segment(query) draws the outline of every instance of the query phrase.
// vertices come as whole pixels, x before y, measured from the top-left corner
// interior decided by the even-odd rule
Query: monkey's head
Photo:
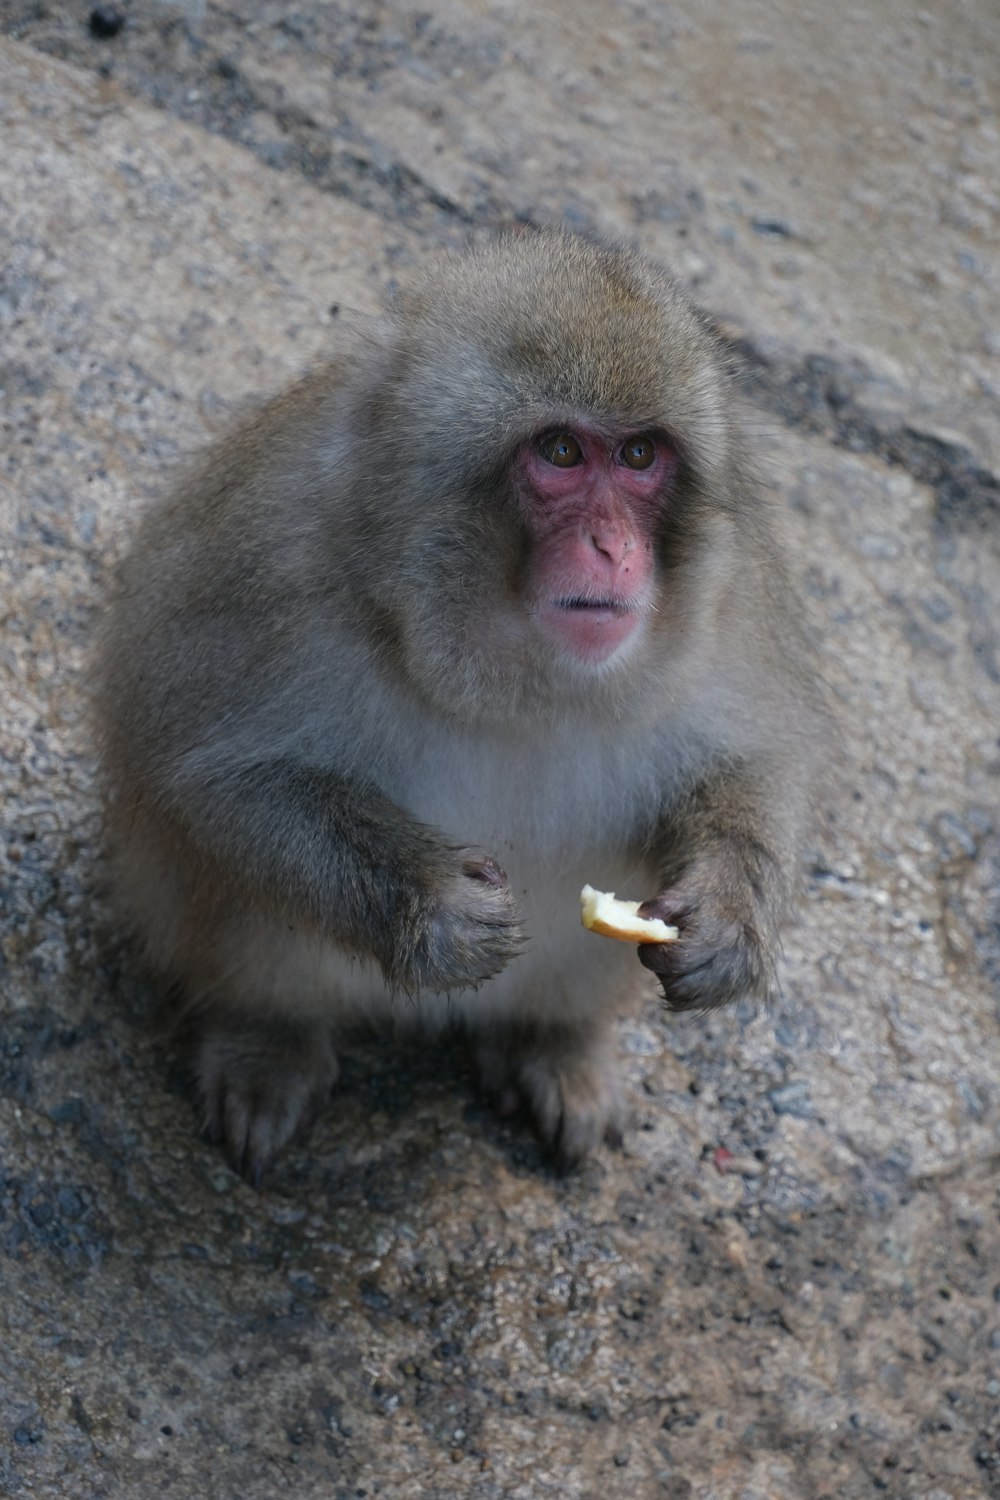
[[[665,684],[678,665],[695,616],[704,612],[698,589],[699,559],[735,530],[743,501],[736,470],[732,384],[724,356],[702,317],[675,284],[637,256],[548,230],[508,239],[468,257],[445,260],[403,295],[388,325],[386,360],[366,401],[376,449],[391,456],[390,473],[362,490],[401,539],[385,571],[375,568],[379,608],[390,615],[407,673],[422,691],[459,713],[500,714],[576,698],[592,711],[605,699],[615,715],[629,708],[637,676]]]

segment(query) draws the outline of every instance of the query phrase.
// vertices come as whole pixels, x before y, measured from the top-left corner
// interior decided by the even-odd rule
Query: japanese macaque
[[[339,1031],[359,1017],[469,1033],[487,1086],[504,1110],[525,1105],[554,1162],[566,1169],[622,1127],[610,1023],[645,967],[659,977],[667,1006],[682,1011],[769,992],[801,836],[815,723],[811,673],[767,504],[753,485],[728,359],[704,318],[669,278],[634,254],[544,230],[439,262],[401,294],[380,323],[349,335],[335,358],[240,425],[140,527],[104,637],[97,693],[117,886],[150,958],[179,994],[208,1132],[252,1181],[330,1096]],[[642,911],[679,927],[679,940],[633,949],[583,932],[578,895],[586,881],[645,900]]]

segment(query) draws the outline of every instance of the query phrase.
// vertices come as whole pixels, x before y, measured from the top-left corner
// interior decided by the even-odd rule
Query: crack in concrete
[[[788,427],[814,433],[851,452],[872,454],[891,466],[900,467],[915,481],[929,486],[935,494],[935,520],[943,532],[977,526],[992,537],[1000,520],[1000,476],[980,464],[973,452],[965,445],[903,423],[883,423],[856,397],[856,387],[868,372],[823,355],[771,357],[746,338],[729,342],[742,367],[746,389],[752,401],[778,417]]]

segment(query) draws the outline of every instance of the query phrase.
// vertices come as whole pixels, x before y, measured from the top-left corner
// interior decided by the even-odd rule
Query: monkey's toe
[[[621,1145],[624,1115],[617,1074],[603,1038],[572,1037],[559,1031],[556,1035],[545,1034],[532,1042],[520,1037],[513,1045],[481,1047],[480,1064],[483,1083],[503,1115],[512,1112],[512,1105],[520,1104],[527,1113],[545,1151],[557,1171],[567,1174],[579,1166],[603,1141],[612,1146]]]
[[[228,1019],[206,1023],[195,1043],[194,1060],[198,1092],[203,1106],[205,1134],[212,1142],[223,1146],[232,1168],[258,1188],[268,1168],[287,1144],[311,1126],[328,1098],[337,1073],[335,1056],[326,1030],[289,1024],[235,1027]]]

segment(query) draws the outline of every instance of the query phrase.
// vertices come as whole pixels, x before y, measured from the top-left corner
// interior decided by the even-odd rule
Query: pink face
[[[536,620],[544,631],[581,663],[601,664],[626,643],[654,601],[654,539],[658,520],[677,467],[677,454],[662,436],[654,432],[621,433],[611,439],[579,424],[544,435],[522,447],[515,465],[518,487],[534,539],[530,565],[529,595]]]

